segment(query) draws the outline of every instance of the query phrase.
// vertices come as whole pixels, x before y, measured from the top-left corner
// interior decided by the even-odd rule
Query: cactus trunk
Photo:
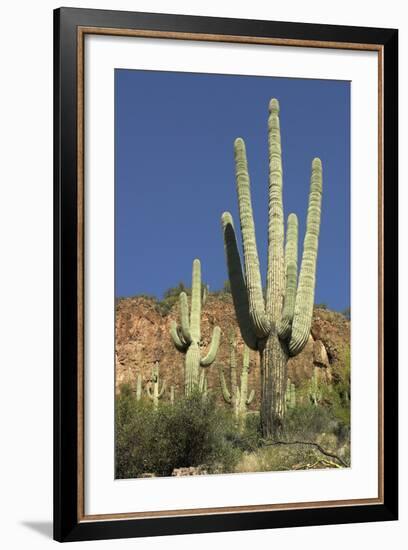
[[[264,347],[261,351],[261,409],[260,409],[263,437],[270,438],[278,437],[282,434],[284,426],[284,418],[286,407],[286,394],[288,354],[276,333],[271,333],[267,339]]]
[[[200,361],[200,351],[198,345],[191,344],[186,352],[185,363],[185,394],[190,395],[194,389],[198,386],[199,379]]]

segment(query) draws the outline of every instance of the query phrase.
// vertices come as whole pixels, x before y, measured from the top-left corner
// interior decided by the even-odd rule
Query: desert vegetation
[[[248,412],[237,417],[236,410],[227,403],[223,405],[216,400],[216,393],[221,391],[221,386],[210,391],[205,395],[198,389],[187,396],[183,394],[173,401],[169,390],[156,408],[145,390],[139,400],[137,396],[137,386],[123,383],[116,399],[116,478],[169,476],[186,473],[192,475],[223,473],[240,473],[260,471],[291,470],[346,467],[350,465],[350,382],[345,368],[344,374],[329,386],[318,383],[319,400],[315,400],[316,389],[306,382],[296,390],[296,402],[286,409],[285,434],[278,440],[265,440],[262,435],[259,412]]]
[[[242,266],[232,215],[227,211],[221,216],[228,277],[221,290],[212,293],[202,279],[200,259],[193,260],[191,288],[182,283],[165,292],[162,301],[145,295],[137,298],[137,304],[152,305],[149,324],[157,313],[160,324],[154,339],[158,347],[164,338],[172,341],[176,355],[155,353],[149,378],[145,377],[145,367],[136,363],[136,374],[126,351],[128,370],[126,382],[119,385],[116,402],[116,477],[120,478],[346,467],[350,465],[350,355],[349,340],[334,343],[326,338],[324,332],[340,319],[349,328],[350,310],[346,309],[343,315],[330,311],[325,304],[315,305],[314,301],[323,183],[322,163],[319,158],[312,159],[308,208],[301,266],[298,274],[298,220],[294,213],[289,214],[285,225],[282,195],[282,158],[278,100],[272,99],[269,105],[268,131],[269,159],[269,212],[266,287],[262,285],[251,199],[249,172],[245,144],[241,137],[234,142],[235,169],[243,253]],[[216,322],[215,306],[220,304],[224,331]],[[220,345],[228,346],[228,360],[221,360]],[[173,378],[182,372],[182,383],[176,386]],[[289,374],[289,363],[298,357],[298,361]],[[308,365],[302,362],[306,349],[309,354]],[[119,357],[118,364],[123,366],[124,360]],[[318,321],[313,335],[312,324]]]

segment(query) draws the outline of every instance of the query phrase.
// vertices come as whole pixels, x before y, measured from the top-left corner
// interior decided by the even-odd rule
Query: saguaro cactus
[[[236,139],[234,145],[237,188],[244,258],[245,278],[243,273],[231,213],[225,212],[222,216],[223,231],[229,277],[236,315],[243,339],[251,349],[258,350],[261,356],[261,424],[264,437],[273,437],[283,430],[288,357],[299,354],[309,338],[313,311],[316,267],[320,221],[322,190],[322,162],[316,157],[312,162],[310,190],[306,229],[299,280],[297,275],[298,221],[294,213],[289,214],[287,222],[286,243],[284,247],[284,218],[282,198],[282,173],[281,144],[278,100],[272,99],[269,105],[268,131],[269,135],[269,199],[268,256],[265,299],[263,294],[253,217],[245,143],[242,138]]]
[[[322,398],[322,393],[317,369],[319,368],[314,365],[312,377],[309,382],[309,396],[312,403],[317,407]]]
[[[142,394],[142,377],[140,373],[137,374],[136,383],[136,400],[139,401],[140,401]]]
[[[243,363],[240,379],[240,384],[238,384],[237,375],[236,344],[235,335],[231,332],[230,339],[230,367],[231,391],[229,391],[227,385],[222,367],[220,367],[220,379],[222,392],[224,400],[233,407],[233,411],[241,428],[245,420],[248,405],[253,401],[255,393],[253,389],[248,396],[249,355],[249,348],[244,344]]]
[[[185,394],[190,395],[194,389],[199,388],[200,367],[209,367],[215,360],[219,345],[221,332],[218,326],[214,327],[211,342],[208,353],[203,358],[201,355],[201,349],[202,345],[201,336],[201,308],[202,304],[201,283],[201,267],[199,259],[193,260],[192,279],[191,311],[189,315],[188,299],[185,292],[181,292],[179,297],[181,322],[179,327],[176,322],[172,322],[170,332],[176,348],[185,354]]]
[[[159,378],[159,365],[157,361],[152,369],[152,374],[150,382],[150,385],[147,386],[147,393],[150,398],[153,402],[153,405],[156,410],[158,409],[159,401],[163,396],[165,391],[166,383],[167,382],[163,381],[160,391],[159,388],[160,381]]]

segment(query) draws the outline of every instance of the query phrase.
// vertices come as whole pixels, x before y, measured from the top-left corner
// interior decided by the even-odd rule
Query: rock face
[[[146,387],[149,383],[154,365],[159,364],[161,380],[166,382],[167,392],[163,397],[164,401],[170,401],[170,388],[174,386],[175,398],[184,393],[184,355],[175,349],[170,337],[169,330],[171,320],[178,321],[179,311],[177,304],[173,306],[167,314],[163,314],[154,299],[141,297],[119,299],[116,308],[116,365],[116,390],[124,383],[129,383],[136,389],[136,376],[141,373],[143,392],[146,396]],[[341,314],[323,309],[315,309],[311,333],[308,343],[302,353],[288,361],[288,374],[291,380],[297,387],[311,379],[315,371],[322,382],[329,383],[339,370],[343,368],[344,355],[350,344],[350,323]],[[219,296],[209,295],[203,309],[201,326],[203,345],[206,349],[209,344],[212,330],[215,325],[221,326],[222,334],[220,348],[214,364],[206,369],[209,389],[215,394],[219,403],[223,402],[218,371],[218,366],[223,364],[228,384],[229,384],[229,349],[228,336],[231,329],[235,329],[237,340],[237,358],[238,374],[240,374],[242,365],[243,343],[236,322],[232,299],[228,293]],[[260,378],[259,353],[250,351],[249,391],[255,389],[255,398],[249,408],[253,410],[259,409],[260,395]]]

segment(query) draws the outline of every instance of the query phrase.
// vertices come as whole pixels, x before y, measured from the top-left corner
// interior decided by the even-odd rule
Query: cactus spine
[[[215,360],[219,345],[221,332],[218,326],[214,327],[210,346],[207,355],[201,357],[201,311],[202,301],[201,268],[200,261],[196,258],[193,262],[192,277],[192,286],[191,309],[190,314],[186,292],[181,292],[179,297],[180,307],[180,327],[173,321],[170,330],[174,345],[177,349],[185,354],[185,394],[190,395],[195,389],[199,389],[200,375],[200,367],[209,367]]]
[[[159,377],[159,364],[160,363],[156,362],[152,369],[152,374],[150,382],[150,385],[147,386],[147,393],[149,397],[153,402],[154,409],[157,410],[159,405],[159,401],[163,396],[165,391],[166,383],[164,380],[162,384],[161,389],[159,389],[160,382]]]
[[[220,367],[220,379],[222,392],[224,400],[233,407],[234,414],[241,428],[243,427],[247,411],[247,407],[253,401],[255,393],[253,389],[248,396],[249,355],[249,348],[244,344],[243,362],[239,386],[237,379],[236,341],[233,333],[230,334],[230,367],[231,389],[229,392],[222,367]]]
[[[298,222],[295,213],[288,214],[286,240],[284,244],[284,218],[282,196],[282,170],[279,104],[276,99],[271,99],[269,106],[268,133],[269,137],[269,198],[268,257],[265,301],[263,295],[252,208],[249,177],[245,145],[242,138],[236,139],[234,145],[237,189],[244,258],[245,278],[242,269],[232,217],[228,211],[222,215],[223,232],[229,277],[236,315],[243,339],[250,348],[259,351],[261,358],[261,419],[262,431],[265,438],[274,437],[283,431],[288,357],[299,354],[307,342],[310,332],[313,309],[322,191],[322,162],[316,157],[312,162],[309,202],[301,268],[298,281]]]

